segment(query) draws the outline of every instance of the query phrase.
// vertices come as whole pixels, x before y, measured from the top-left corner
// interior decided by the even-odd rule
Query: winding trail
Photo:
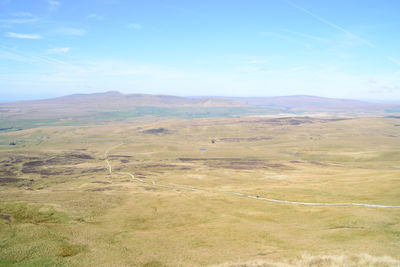
[[[303,202],[291,201],[275,199],[260,197],[237,192],[225,191],[216,191],[201,189],[193,187],[173,184],[169,185],[165,185],[157,183],[153,180],[149,181],[142,180],[144,179],[136,178],[132,173],[126,172],[118,172],[117,174],[125,175],[129,175],[134,181],[138,181],[142,183],[148,184],[159,187],[171,189],[186,190],[190,191],[207,192],[228,194],[254,199],[278,203],[295,205],[314,206],[357,206],[375,208],[400,208],[400,205],[382,205],[376,204],[354,203],[327,203],[307,202]],[[113,148],[106,150],[105,156],[110,176],[112,173],[112,167],[108,159],[107,160],[108,152]],[[123,144],[121,143],[117,147]]]

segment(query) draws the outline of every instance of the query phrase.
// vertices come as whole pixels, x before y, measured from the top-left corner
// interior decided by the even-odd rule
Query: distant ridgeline
[[[50,99],[4,103],[0,103],[0,132],[13,131],[49,125],[78,125],[97,124],[112,121],[122,121],[132,118],[142,117],[156,119],[181,118],[187,119],[196,118],[223,117],[233,117],[255,115],[263,115],[284,113],[301,114],[316,112],[329,112],[334,114],[343,113],[390,113],[392,117],[396,117],[393,113],[400,113],[400,105],[394,105],[371,103],[354,100],[326,98],[311,96],[254,97],[184,97],[164,95],[131,94],[126,95],[113,91],[104,93],[86,94],[79,94]]]

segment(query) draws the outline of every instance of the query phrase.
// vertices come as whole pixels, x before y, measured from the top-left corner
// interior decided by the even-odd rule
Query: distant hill
[[[293,111],[297,111],[301,110],[306,111],[334,111],[357,112],[355,111],[364,112],[372,112],[383,111],[387,109],[399,109],[400,105],[396,105],[365,102],[356,100],[344,99],[329,98],[304,95],[296,95],[292,96],[264,97],[228,97],[227,99],[233,100],[248,106],[258,107],[265,106],[279,108]]]
[[[102,112],[126,111],[133,110],[138,107],[176,108],[189,107],[205,108],[218,107],[240,107],[245,105],[233,100],[204,97],[196,99],[190,98],[166,95],[134,94],[124,94],[114,91],[109,92],[88,94],[75,94],[56,98],[28,101],[22,101],[6,103],[0,103],[0,118],[5,118],[14,117],[19,119],[24,118],[28,119],[33,118],[40,118],[38,119],[52,118],[86,116],[90,114]]]
[[[141,106],[175,107],[180,106],[237,106],[242,105],[237,102],[226,99],[208,98],[204,97],[195,99],[183,97],[167,95],[134,94],[126,94],[126,95],[116,91],[111,91],[103,93],[83,94],[75,94],[56,98],[33,101],[23,101],[24,105],[28,104],[39,105],[83,105],[86,107],[118,107]]]
[[[87,94],[76,94],[50,99],[4,103],[0,103],[0,119],[69,119],[83,116],[87,118],[96,114],[107,118],[151,116],[164,117],[185,117],[190,118],[194,117],[248,115],[270,114],[284,112],[352,112],[373,113],[389,111],[400,112],[400,105],[393,105],[377,103],[372,103],[354,100],[329,98],[302,95],[273,97],[183,97],[167,95],[133,94],[124,94],[114,91],[101,93]]]

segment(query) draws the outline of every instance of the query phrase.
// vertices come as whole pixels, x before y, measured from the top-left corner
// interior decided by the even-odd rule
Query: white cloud
[[[86,34],[86,30],[77,28],[60,28],[58,29],[53,31],[52,33],[63,35],[76,36],[82,36]]]
[[[303,40],[298,40],[289,36],[274,32],[262,32],[260,33],[264,36],[281,39],[293,44],[299,45],[307,49],[311,49],[312,47],[311,43],[302,41]]]
[[[128,27],[135,30],[141,30],[142,28],[142,26],[140,24],[136,23],[131,23],[133,24],[129,24]]]
[[[30,23],[34,22],[38,20],[39,19],[32,14],[28,12],[15,12],[17,13],[13,13],[12,16],[14,18],[5,19],[1,19],[0,22],[6,24],[19,24]]]
[[[18,17],[32,17],[33,15],[31,13],[27,12],[16,12],[12,14],[13,16]]]
[[[53,0],[49,0],[47,1],[50,6],[50,10],[56,10],[60,4],[60,2]]]
[[[70,51],[70,47],[58,47],[60,48],[55,48],[49,49],[48,48],[47,53],[54,54],[64,54]]]
[[[103,19],[103,16],[93,13],[91,14],[90,14],[86,17],[90,19],[95,19],[99,20]]]
[[[267,63],[267,60],[261,59],[257,59],[253,60],[250,60],[244,63],[247,64],[262,64]]]
[[[25,34],[10,32],[9,31],[6,35],[7,37],[23,39],[41,39],[42,37],[41,35],[35,34]]]

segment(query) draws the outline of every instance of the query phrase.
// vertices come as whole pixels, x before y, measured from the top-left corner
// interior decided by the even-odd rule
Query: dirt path
[[[108,159],[108,155],[111,150],[114,149],[118,148],[120,146],[124,144],[122,143],[119,144],[106,150],[104,154],[104,156],[106,163],[107,168],[110,175],[112,174],[112,167]]]
[[[223,191],[214,191],[202,189],[197,188],[188,186],[172,184],[170,185],[165,185],[157,183],[153,180],[149,181],[142,180],[144,179],[136,178],[132,173],[126,172],[118,172],[118,174],[125,175],[129,175],[134,181],[138,181],[142,183],[148,184],[159,187],[173,189],[193,191],[206,192],[218,193],[229,194],[253,199],[266,201],[278,203],[295,205],[316,206],[358,206],[376,208],[400,208],[400,205],[382,205],[376,204],[354,203],[326,203],[306,202],[302,202],[283,200],[274,199],[255,196],[237,192]],[[110,148],[112,149],[107,150],[105,154],[107,164],[110,175],[112,174],[112,167],[110,163],[107,158],[109,151],[114,148]],[[117,145],[119,146],[123,144]]]

